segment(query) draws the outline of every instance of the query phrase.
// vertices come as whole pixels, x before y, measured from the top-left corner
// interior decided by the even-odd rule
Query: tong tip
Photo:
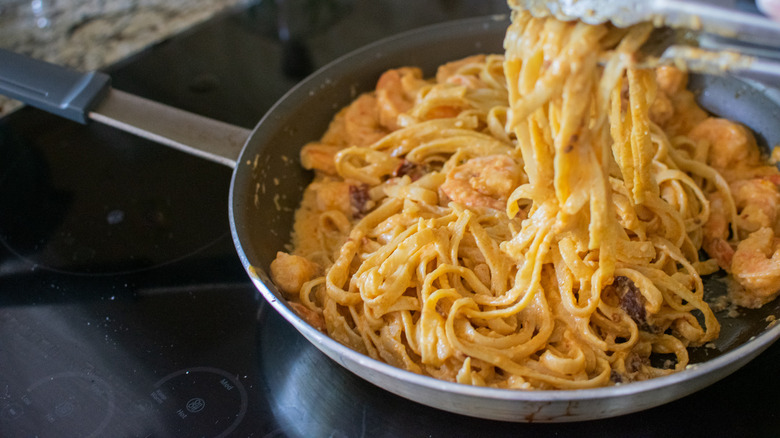
[[[533,16],[539,18],[552,16],[563,21],[570,21],[579,20],[585,23],[596,25],[609,22],[618,27],[626,27],[636,24],[642,20],[637,17],[645,16],[643,2],[629,1],[589,0],[585,1],[581,0],[508,0],[508,4],[511,9],[528,11]]]

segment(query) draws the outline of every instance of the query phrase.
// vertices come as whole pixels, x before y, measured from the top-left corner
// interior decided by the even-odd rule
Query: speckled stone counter
[[[98,69],[138,52],[151,45],[212,17],[225,10],[247,4],[250,0],[0,0],[0,47],[59,64],[82,70]],[[19,103],[0,96],[0,117],[19,107]]]

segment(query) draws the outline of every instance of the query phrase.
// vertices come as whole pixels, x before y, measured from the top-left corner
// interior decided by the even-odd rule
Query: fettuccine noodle
[[[414,66],[390,70],[379,79],[377,87],[338,113],[323,138],[302,148],[301,163],[316,172],[296,215],[291,253],[280,252],[271,267],[273,279],[302,318],[350,348],[405,370],[466,384],[519,389],[572,389],[604,386],[670,374],[688,366],[687,348],[716,340],[721,327],[705,297],[701,276],[723,268],[733,274],[737,303],[754,308],[774,298],[780,288],[780,252],[776,252],[777,215],[738,193],[740,184],[759,184],[779,200],[777,169],[763,163],[751,134],[736,123],[706,116],[685,88],[686,75],[670,66],[646,71],[632,66],[632,55],[650,34],[649,24],[624,29],[537,18],[515,10],[502,55],[478,55],[440,66],[435,78],[426,79]],[[768,234],[771,247],[762,260],[779,273],[740,260],[755,255],[758,239]],[[757,280],[746,275],[753,269],[766,274]],[[756,211],[763,212],[764,222],[755,223]],[[703,247],[712,258],[699,259]]]

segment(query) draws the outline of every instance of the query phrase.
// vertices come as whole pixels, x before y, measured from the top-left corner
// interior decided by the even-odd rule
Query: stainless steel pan
[[[448,411],[481,418],[520,422],[561,422],[604,418],[647,409],[685,396],[715,382],[746,364],[780,337],[780,324],[772,326],[769,318],[780,314],[780,299],[756,311],[743,311],[738,317],[719,316],[723,327],[720,339],[713,346],[691,350],[693,365],[683,372],[653,380],[597,389],[557,391],[512,391],[460,385],[410,373],[376,361],[346,348],[308,325],[289,309],[266,273],[276,253],[288,243],[295,209],[311,175],[300,167],[297,155],[302,145],[321,136],[334,114],[363,91],[373,88],[381,71],[403,65],[417,65],[431,75],[441,63],[476,53],[502,52],[503,36],[508,23],[505,16],[470,19],[427,27],[378,42],[333,62],[290,90],[266,115],[251,132],[197,117],[114,91],[101,103],[93,104],[107,89],[93,76],[71,83],[71,93],[61,93],[57,111],[71,110],[66,101],[75,97],[82,103],[69,117],[76,119],[95,118],[149,137],[145,118],[157,121],[150,137],[222,163],[234,167],[230,191],[229,216],[234,243],[245,269],[265,299],[310,342],[339,364],[372,383],[411,400]],[[692,86],[699,91],[702,105],[714,113],[740,121],[756,131],[762,144],[780,144],[780,98],[777,91],[731,79],[708,77],[692,77]],[[45,108],[51,105],[26,98],[19,90],[40,88],[43,78],[33,87],[23,85],[17,71],[6,74],[7,60],[0,59],[0,84],[12,97],[23,98]],[[725,292],[718,279],[707,279],[707,293],[714,296]],[[130,123],[120,121],[128,109],[136,107]],[[204,124],[208,125],[205,133],[194,132]],[[171,122],[166,118],[173,114],[179,121]]]

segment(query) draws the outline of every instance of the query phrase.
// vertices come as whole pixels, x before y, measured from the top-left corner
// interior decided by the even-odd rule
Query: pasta
[[[649,35],[649,24],[624,29],[537,18],[517,9],[505,38],[505,54],[477,55],[442,65],[432,79],[413,66],[389,70],[379,78],[376,89],[362,95],[336,115],[323,138],[302,148],[301,163],[316,173],[296,214],[291,252],[279,252],[271,267],[272,277],[299,316],[344,345],[382,361],[413,372],[466,384],[519,389],[572,389],[597,387],[657,377],[686,368],[689,348],[716,340],[721,327],[705,297],[702,277],[721,268],[731,273],[735,303],[754,308],[774,299],[780,289],[780,255],[777,236],[780,173],[763,159],[750,132],[736,123],[706,115],[686,88],[686,74],[669,66],[646,71],[632,66],[632,55]]]

